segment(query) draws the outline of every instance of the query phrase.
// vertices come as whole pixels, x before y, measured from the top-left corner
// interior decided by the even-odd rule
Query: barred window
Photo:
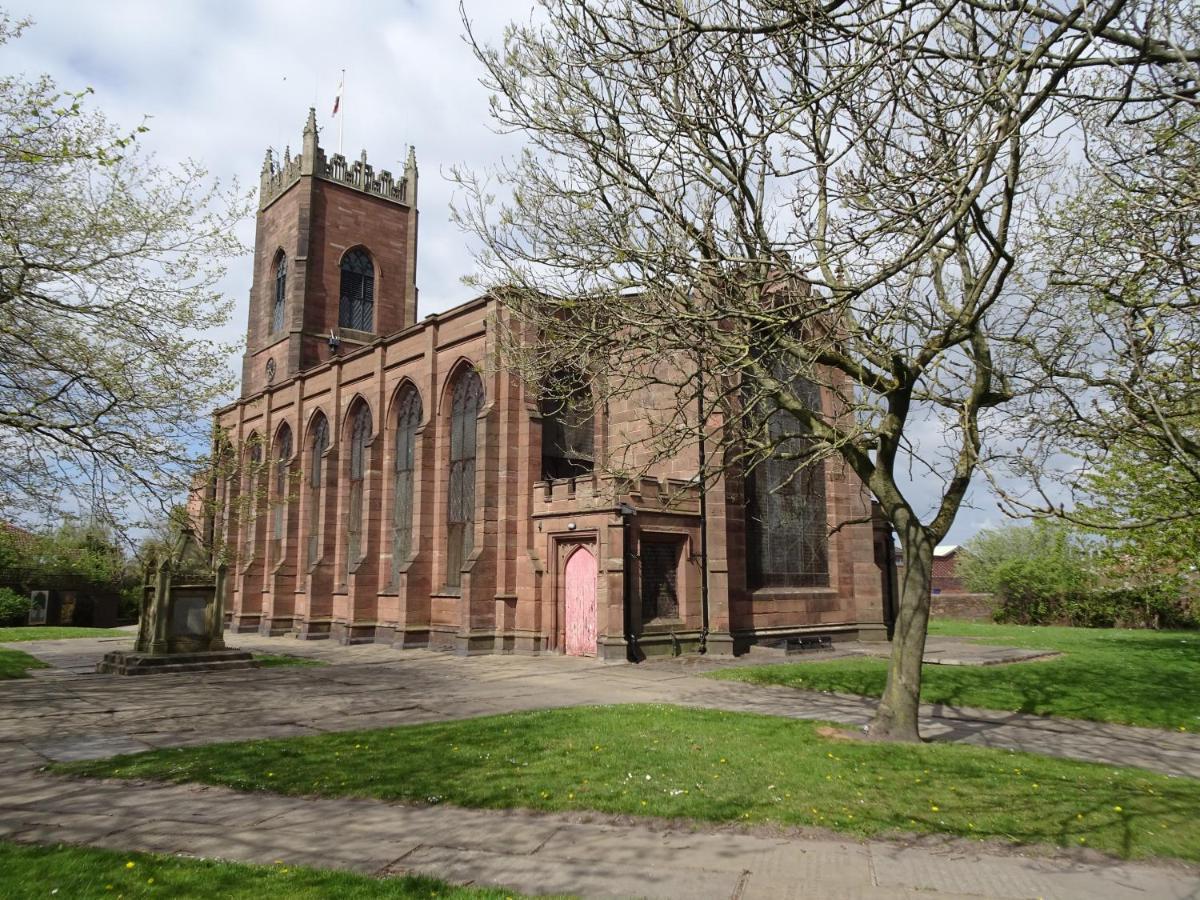
[[[312,425],[309,473],[309,533],[307,553],[307,563],[310,568],[319,560],[322,547],[321,532],[321,514],[324,496],[324,461],[323,457],[329,447],[328,426],[327,420],[323,414],[318,413]]]
[[[594,465],[594,410],[590,388],[577,372],[563,371],[550,376],[539,405],[542,418],[542,480],[576,477],[591,472]]]
[[[642,622],[648,622],[655,619],[675,619],[679,617],[678,582],[678,571],[682,542],[676,539],[642,539],[640,548],[641,592],[641,604]]]
[[[416,432],[420,424],[422,413],[421,398],[415,387],[408,385],[403,391],[397,403],[396,441],[394,463],[394,497],[393,520],[392,575],[394,585],[398,580],[400,566],[408,560],[412,549],[412,529]]]
[[[827,586],[829,582],[827,525],[824,463],[804,461],[814,445],[800,422],[788,412],[776,408],[767,418],[761,433],[771,448],[770,455],[755,466],[745,479],[749,575],[751,588],[810,586]],[[820,391],[818,385],[798,376],[792,382],[793,395],[811,409],[820,409]]]
[[[461,587],[461,569],[472,551],[475,508],[476,466],[476,436],[477,418],[483,403],[483,385],[475,370],[467,369],[459,375],[453,391],[451,407],[451,416],[448,521],[448,544],[446,586],[453,590]]]
[[[284,329],[286,302],[287,258],[281,250],[277,255],[275,269],[275,288],[271,331],[276,334]]]
[[[368,446],[372,430],[372,419],[369,407],[364,403],[360,403],[352,421],[350,440],[350,479],[349,516],[347,524],[348,548],[346,561],[348,573],[363,556],[364,500],[364,482],[366,473],[370,467],[370,451]]]
[[[344,255],[341,265],[341,278],[339,320],[339,326],[369,332],[373,330],[374,278],[374,267],[370,255],[363,248],[355,248]]]

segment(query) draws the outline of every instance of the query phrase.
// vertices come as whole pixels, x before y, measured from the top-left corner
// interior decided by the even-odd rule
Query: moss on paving
[[[983,667],[924,665],[921,698],[925,702],[1092,720],[1192,732],[1200,731],[1200,632],[1012,626],[946,621],[931,623],[930,634],[962,638],[988,644],[1059,651],[1062,657]],[[887,661],[876,658],[841,659],[731,668],[709,674],[713,678],[880,697],[886,680]]]
[[[828,828],[861,836],[921,832],[1024,843],[1090,847],[1122,857],[1174,857],[1200,861],[1200,781],[1081,762],[957,744],[902,745],[828,738],[817,723],[744,713],[662,706],[614,706],[562,709],[388,729],[173,749],[56,766],[57,770],[91,776],[159,779],[296,795],[351,796],[469,807],[602,812],[726,822],[760,822]]]

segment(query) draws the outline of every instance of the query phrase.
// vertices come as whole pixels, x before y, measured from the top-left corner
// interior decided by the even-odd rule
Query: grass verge
[[[1060,651],[1064,657],[986,667],[924,665],[921,696],[925,702],[1030,713],[1186,731],[1200,731],[1200,632],[1011,626],[949,621],[931,623],[930,634],[969,638],[983,643]],[[726,669],[709,675],[715,678],[880,697],[886,678],[886,661],[870,657]]]
[[[55,766],[57,771],[86,775],[204,783],[297,795],[352,796],[487,808],[525,808],[550,811],[581,810],[726,822],[762,822],[827,828],[863,836],[902,832],[929,832],[1024,843],[1090,847],[1123,857],[1174,857],[1200,861],[1200,781],[1013,752],[951,744],[899,745],[823,738],[816,723],[751,714],[662,706],[616,706],[552,710],[399,728],[174,749]]]
[[[8,900],[34,900],[51,896],[71,898],[94,897],[132,898],[155,897],[237,900],[263,900],[269,898],[304,900],[387,898],[438,898],[442,900],[485,900],[518,897],[511,891],[454,887],[436,879],[418,876],[377,879],[363,875],[287,865],[261,866],[133,852],[122,853],[76,846],[29,846],[0,841],[0,894]]]
[[[20,626],[0,628],[0,642],[10,642],[65,639],[76,638],[104,638],[115,637],[132,639],[135,635],[130,632],[114,629],[67,626]]]
[[[47,668],[47,664],[24,652],[0,647],[0,680],[23,678],[28,677],[28,669]]]
[[[260,668],[286,667],[317,667],[329,664],[321,660],[283,654],[255,654],[254,657]]]

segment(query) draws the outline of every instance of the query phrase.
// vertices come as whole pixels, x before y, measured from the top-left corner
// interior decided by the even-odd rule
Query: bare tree
[[[231,388],[227,362],[229,350],[204,336],[227,321],[231,305],[215,291],[225,260],[242,251],[233,227],[247,209],[245,197],[210,184],[200,166],[188,162],[172,172],[158,167],[137,145],[138,130],[123,133],[87,106],[87,93],[63,93],[48,79],[0,78],[0,392],[0,498],[9,516],[24,511],[37,516],[84,509],[109,520],[126,521],[179,500],[208,445],[207,410]],[[0,45],[17,36],[23,26],[0,13]]]
[[[863,480],[898,533],[906,563],[887,686],[871,729],[877,737],[915,740],[933,550],[954,522],[1003,406],[1045,383],[1013,348],[1042,338],[1029,294],[1013,285],[1033,204],[1066,153],[1073,93],[1092,69],[1189,58],[1167,39],[1138,33],[1126,2],[1059,8],[977,2],[868,2],[822,6],[778,0],[544,0],[530,25],[510,27],[500,49],[483,46],[467,31],[494,95],[492,110],[499,127],[525,134],[530,149],[488,177],[456,172],[462,191],[457,216],[482,241],[481,281],[504,294],[526,340],[512,342],[510,360],[537,379],[571,364],[592,373],[604,398],[665,386],[677,399],[655,424],[663,454],[702,436],[713,453],[713,468],[783,454],[798,467],[836,455]],[[797,424],[787,432],[762,428],[773,410],[785,410]],[[824,386],[835,400],[821,409],[812,402],[812,384]],[[495,200],[495,183],[512,196]]]

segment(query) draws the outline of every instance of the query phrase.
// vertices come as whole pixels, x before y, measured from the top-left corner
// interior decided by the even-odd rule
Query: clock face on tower
[[[265,371],[267,384],[272,383],[276,374],[276,361],[272,358],[267,360]]]

